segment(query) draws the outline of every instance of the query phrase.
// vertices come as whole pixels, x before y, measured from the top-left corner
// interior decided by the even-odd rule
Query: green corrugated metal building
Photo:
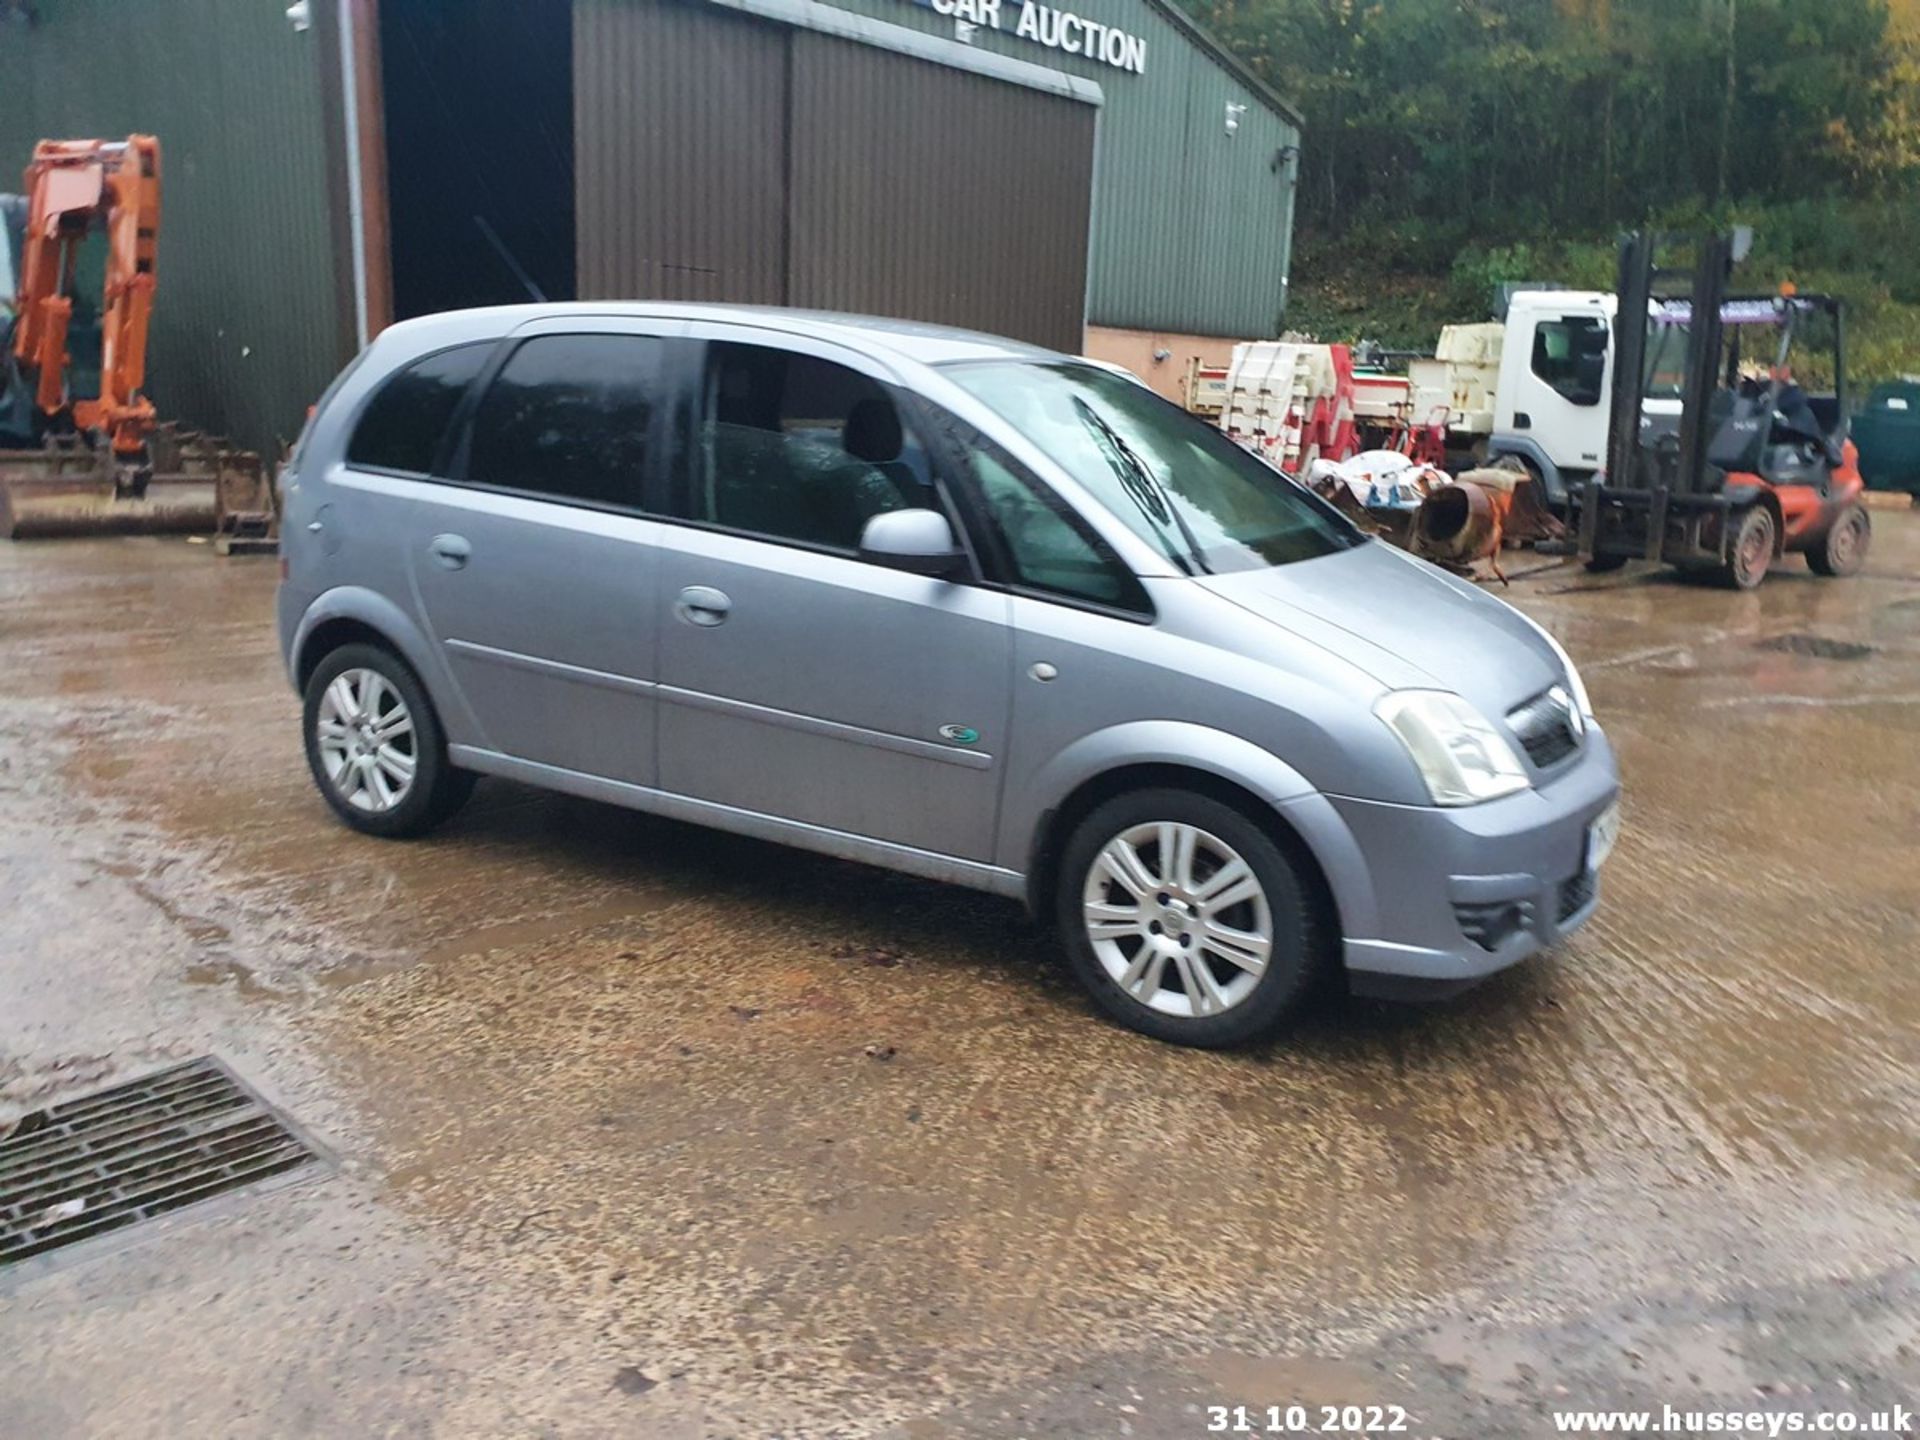
[[[149,390],[165,416],[234,435],[260,448],[297,432],[305,407],[353,349],[343,330],[342,285],[351,278],[337,260],[347,228],[329,214],[339,192],[329,181],[325,72],[311,34],[295,34],[278,5],[235,0],[35,0],[30,7],[0,5],[0,190],[14,190],[36,140],[155,133],[163,139],[163,216],[158,262],[160,287],[149,351]]]
[[[903,314],[1003,331],[1127,364],[1178,399],[1190,362],[1223,363],[1233,340],[1276,334],[1284,317],[1300,119],[1164,0],[459,0],[49,0],[0,0],[0,175],[24,163],[36,138],[156,133],[164,148],[163,222],[149,388],[165,415],[266,448],[291,435],[333,371],[388,319],[455,305],[571,295],[735,299]]]

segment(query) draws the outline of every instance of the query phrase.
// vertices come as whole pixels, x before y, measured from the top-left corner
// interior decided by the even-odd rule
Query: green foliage
[[[1863,377],[1920,369],[1920,268],[1909,260],[1920,225],[1920,68],[1910,24],[1889,35],[1887,0],[1184,0],[1236,53],[1306,111],[1292,325],[1331,337],[1364,334],[1395,344],[1430,345],[1441,322],[1481,318],[1498,282],[1531,279],[1610,289],[1616,232],[1640,224],[1687,230],[1739,221],[1755,225],[1758,247],[1738,283],[1756,289],[1784,279],[1845,294],[1854,309],[1854,360]]]

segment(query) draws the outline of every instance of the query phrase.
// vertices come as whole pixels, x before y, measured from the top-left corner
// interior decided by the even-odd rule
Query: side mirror
[[[958,546],[951,526],[945,515],[932,509],[912,508],[879,513],[866,522],[859,544],[860,559],[909,573],[945,579],[961,572],[966,564],[965,552]]]

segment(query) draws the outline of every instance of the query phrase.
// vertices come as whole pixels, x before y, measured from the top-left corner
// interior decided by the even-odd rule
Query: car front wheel
[[[1163,1040],[1210,1049],[1240,1044],[1274,1029],[1305,995],[1318,967],[1310,900],[1293,863],[1266,831],[1239,810],[1211,797],[1174,789],[1153,789],[1123,795],[1098,806],[1075,830],[1066,845],[1058,878],[1057,919],[1074,971],[1102,1009],[1121,1024]]]

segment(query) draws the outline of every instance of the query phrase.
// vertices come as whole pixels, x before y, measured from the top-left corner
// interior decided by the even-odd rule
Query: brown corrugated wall
[[[580,297],[660,298],[775,303],[785,302],[786,108],[786,30],[711,7],[639,0],[594,0],[576,6],[574,27],[577,277]]]
[[[578,0],[574,26],[578,276],[582,297],[681,298],[793,304],[909,317],[991,330],[1068,350],[1079,350],[1082,335],[1095,116],[1093,106],[868,46],[769,23],[683,0]]]
[[[792,43],[790,295],[794,304],[900,315],[1012,335],[1072,352],[1081,348],[1096,109],[1091,105],[811,32],[795,31]]]

